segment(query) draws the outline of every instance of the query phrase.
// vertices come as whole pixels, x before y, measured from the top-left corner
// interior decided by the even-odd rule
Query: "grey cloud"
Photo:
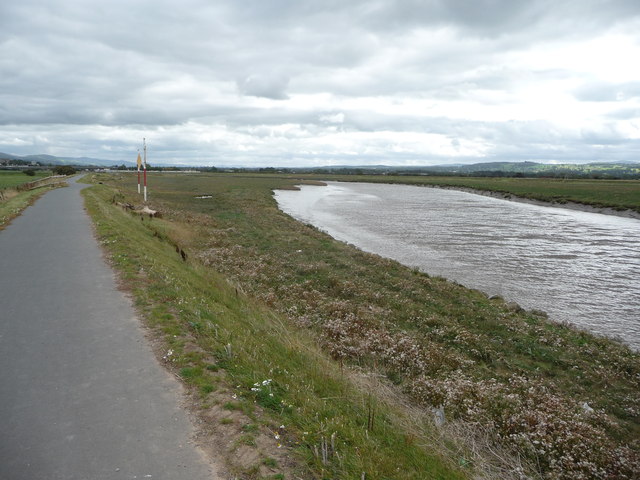
[[[588,145],[594,146],[619,145],[628,143],[629,139],[617,129],[615,125],[611,124],[607,124],[597,129],[582,129],[580,139],[581,143],[585,143]]]
[[[377,8],[371,9],[367,15],[370,22],[378,28],[385,24],[395,29],[433,25],[453,25],[461,28],[482,31],[511,28],[522,23],[525,18],[531,18],[538,15],[539,3],[521,1],[487,0],[466,1],[462,0],[433,0],[429,1],[415,0],[397,0],[386,2],[377,2]]]
[[[350,16],[359,24],[378,32],[389,31],[397,33],[411,29],[427,28],[435,26],[448,26],[481,38],[511,36],[512,40],[521,38],[524,33],[529,41],[562,36],[588,35],[596,29],[607,28],[618,22],[640,14],[640,4],[634,0],[612,0],[604,3],[600,0],[569,0],[561,2],[550,0],[400,0],[375,1],[364,0],[357,2],[349,2]]]
[[[571,132],[564,132],[547,122],[509,122],[505,124],[496,124],[489,126],[488,131],[497,134],[492,138],[496,143],[491,153],[491,157],[497,160],[512,161],[522,161],[526,160],[541,161],[561,161],[569,163],[582,163],[600,161],[613,161],[638,160],[636,150],[640,145],[640,140],[625,138],[614,125],[606,125],[599,129],[587,129]]]
[[[605,116],[610,119],[619,120],[629,120],[636,119],[640,120],[640,106],[633,107],[626,107],[614,110]]]
[[[562,155],[562,149],[578,158],[581,144],[590,153],[598,142],[609,154],[617,144],[621,152],[628,152],[628,140],[601,129],[568,138],[546,122],[475,122],[430,116],[381,114],[362,109],[355,111],[340,107],[339,98],[364,97],[401,97],[464,101],[474,98],[478,90],[507,91],[522,80],[522,71],[504,64],[503,54],[535,47],[540,42],[574,38],[583,39],[609,30],[640,15],[640,3],[636,0],[624,1],[574,0],[563,2],[548,0],[359,0],[347,1],[253,0],[245,2],[189,0],[180,3],[166,0],[114,0],[97,4],[80,0],[23,0],[0,5],[0,123],[6,128],[20,125],[6,141],[16,143],[14,138],[36,138],[35,131],[48,131],[52,144],[57,141],[62,149],[85,149],[73,136],[80,126],[164,130],[164,139],[157,142],[171,159],[177,157],[181,148],[189,158],[208,158],[207,151],[248,162],[251,155],[234,151],[230,140],[197,146],[182,140],[181,126],[189,124],[224,126],[228,134],[267,139],[278,125],[292,124],[308,135],[322,135],[325,129],[340,127],[344,132],[403,132],[436,133],[461,140],[477,138],[496,145],[492,155]],[[638,83],[610,84],[592,83],[575,90],[574,96],[581,101],[620,101],[620,108],[609,115],[609,120],[638,118],[637,108],[626,100],[640,96]],[[335,102],[325,108],[293,104],[298,95],[319,93],[331,95]],[[87,140],[87,146],[115,155],[126,149],[126,140],[107,142]],[[337,153],[295,156],[308,162],[339,161]],[[536,80],[568,78],[570,71],[535,71]],[[270,161],[294,156],[266,149],[252,155]],[[413,153],[394,156],[397,162],[418,161]],[[444,41],[419,34],[445,31]],[[260,97],[263,107],[251,107],[252,97]],[[343,122],[327,121],[342,111]]]
[[[633,82],[618,84],[599,82],[590,82],[582,85],[574,91],[574,95],[577,99],[582,101],[609,102],[627,100],[633,98],[640,97],[640,82]]]
[[[278,74],[260,73],[248,75],[238,81],[238,88],[242,94],[279,100],[283,100],[287,99],[286,90],[289,80],[286,76]]]

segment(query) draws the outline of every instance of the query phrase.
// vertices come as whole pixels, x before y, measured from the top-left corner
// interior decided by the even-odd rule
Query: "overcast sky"
[[[0,2],[0,151],[19,155],[43,153],[134,161],[144,136],[148,141],[149,163],[264,166],[356,164],[417,165],[531,160],[545,162],[640,161],[640,0],[179,0],[21,0]]]

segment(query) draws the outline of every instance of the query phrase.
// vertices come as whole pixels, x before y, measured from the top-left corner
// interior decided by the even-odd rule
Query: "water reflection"
[[[362,249],[388,257],[410,266],[516,302],[529,309],[535,308],[547,311],[554,320],[570,322],[597,333],[619,337],[637,349],[640,343],[640,221],[632,219],[513,202],[456,191],[411,186],[347,183],[331,183],[326,187],[302,186],[300,191],[277,191],[275,195],[281,209],[299,220],[312,224],[338,239],[355,245]]]

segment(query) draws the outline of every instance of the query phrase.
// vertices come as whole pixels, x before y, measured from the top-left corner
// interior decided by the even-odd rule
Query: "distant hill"
[[[107,167],[119,165],[134,166],[137,164],[131,161],[122,161],[102,159],[86,157],[61,157],[45,154],[21,156],[0,152],[0,162],[3,160],[19,160],[29,162],[38,162],[43,164],[64,165],[72,165],[103,166]]]
[[[629,173],[640,173],[640,163],[623,162],[617,163],[600,162],[584,164],[545,164],[528,161],[523,162],[494,162],[480,163],[468,165],[462,165],[454,167],[448,166],[443,166],[433,167],[439,170],[465,173],[490,172],[533,173],[556,172],[564,172],[562,171],[589,173],[620,172],[625,171]]]
[[[383,165],[339,166],[330,166],[318,168],[291,168],[292,171],[306,171],[349,174],[350,173],[376,174],[417,175],[446,175],[469,176],[548,177],[599,178],[640,178],[640,163],[626,162],[598,162],[586,164],[546,164],[529,161],[523,162],[489,162],[470,164],[440,165],[426,166],[387,166]]]
[[[552,177],[595,178],[640,178],[640,162],[597,162],[585,164],[547,164],[530,161],[521,162],[487,162],[471,164],[428,165],[418,166],[391,166],[382,164],[372,165],[344,165],[317,167],[281,167],[256,168],[236,167],[229,170],[276,172],[307,172],[353,174],[371,174],[420,175],[455,175],[459,176]],[[136,163],[132,161],[110,160],[87,157],[62,157],[43,154],[20,156],[0,152],[0,165],[5,159],[30,163],[37,162],[43,164],[109,167],[124,165],[128,167],[135,167]],[[173,165],[154,165],[154,167],[169,168]],[[185,165],[173,166],[181,168],[192,168]],[[206,169],[212,167],[200,167]]]

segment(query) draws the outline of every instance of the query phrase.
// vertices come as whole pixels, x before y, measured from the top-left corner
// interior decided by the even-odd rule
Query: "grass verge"
[[[48,185],[32,190],[20,192],[11,192],[11,194],[7,193],[4,199],[0,199],[0,230],[4,229],[13,219],[20,215],[22,211],[37,200],[42,195],[52,189],[63,186],[65,185],[59,183],[52,185]]]

